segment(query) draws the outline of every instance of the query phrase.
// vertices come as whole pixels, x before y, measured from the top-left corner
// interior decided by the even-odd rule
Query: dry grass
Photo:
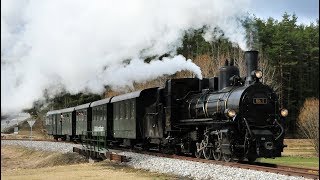
[[[6,145],[1,147],[1,172],[3,171],[15,169],[29,169],[54,166],[86,162],[85,158],[77,154],[73,153],[66,153],[66,154],[50,152],[41,151],[37,151],[20,146],[12,146]]]
[[[313,98],[308,98],[304,103],[303,107],[301,108],[297,123],[300,130],[300,133],[305,137],[312,140],[313,141],[311,141],[318,155],[319,155],[319,99]]]
[[[60,166],[43,168],[39,169],[31,169],[25,170],[13,171],[2,173],[2,178],[9,180],[18,180],[31,179],[35,180],[40,179],[52,180],[61,179],[89,179],[91,180],[114,179],[133,180],[131,179],[142,180],[148,180],[157,179],[161,180],[168,179],[179,179],[175,177],[159,174],[141,171],[139,170],[133,171],[123,168],[114,167],[109,165],[105,166],[100,166],[96,164],[80,164],[78,165]]]
[[[9,146],[2,146],[1,157],[1,178],[10,180],[23,179],[89,179],[140,179],[146,180],[153,179],[182,179],[175,176],[149,172],[148,171],[133,169],[123,165],[107,161],[92,164],[88,163],[84,163],[87,161],[82,156],[72,153],[65,154],[32,150],[24,147],[14,146]]]
[[[281,154],[284,156],[288,156],[305,157],[317,157],[317,154],[315,149],[312,143],[312,140],[308,139],[285,139],[284,142],[287,146],[288,147],[284,148],[284,152]]]

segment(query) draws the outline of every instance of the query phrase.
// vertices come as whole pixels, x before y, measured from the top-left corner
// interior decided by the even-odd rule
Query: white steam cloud
[[[33,102],[42,98],[44,88],[48,89],[51,96],[60,91],[62,86],[71,93],[77,93],[88,89],[93,92],[103,92],[105,84],[115,87],[131,86],[133,82],[140,82],[155,78],[165,74],[171,74],[183,70],[190,70],[201,79],[201,70],[194,64],[180,55],[176,55],[176,50],[181,44],[183,35],[187,30],[200,28],[206,25],[207,31],[204,35],[205,39],[210,40],[217,35],[212,32],[216,26],[223,31],[225,36],[245,50],[245,32],[238,19],[245,15],[250,0],[196,0],[111,0],[107,1],[81,0],[56,1],[50,0],[1,0],[1,109],[2,113],[12,112],[31,107]],[[144,63],[143,59],[149,56],[158,56],[168,52],[173,58],[165,58],[161,61],[153,60],[149,63]],[[123,61],[131,60],[129,64]]]

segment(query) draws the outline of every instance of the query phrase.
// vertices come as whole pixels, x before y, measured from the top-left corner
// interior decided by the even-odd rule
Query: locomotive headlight
[[[254,76],[259,79],[261,79],[263,75],[262,71],[261,70],[258,70],[254,71]]]
[[[226,109],[226,111],[225,112],[228,117],[232,118],[236,116],[236,111],[232,109]]]
[[[284,108],[282,109],[281,109],[280,113],[282,117],[286,117],[288,114],[288,110]]]

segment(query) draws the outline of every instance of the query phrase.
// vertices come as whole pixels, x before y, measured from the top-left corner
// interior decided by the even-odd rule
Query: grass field
[[[284,150],[283,154],[282,152],[283,157],[281,157],[273,159],[265,159],[263,158],[257,160],[261,162],[272,163],[282,165],[311,168],[319,169],[319,157],[318,157],[314,148],[312,145],[311,141],[307,139],[285,139],[284,144],[288,145],[287,146]]]
[[[85,160],[80,156],[74,153],[65,154],[32,150],[23,147],[15,146],[9,146],[1,146],[1,178],[8,180],[23,180],[27,179],[40,180],[44,179],[48,180],[65,179],[92,179],[96,180],[101,179],[106,179],[149,180],[182,179],[179,177],[135,169],[119,164],[107,161],[92,164],[90,163],[85,163]]]
[[[262,158],[257,160],[261,162],[272,163],[281,165],[285,165],[299,167],[303,167],[310,168],[319,169],[319,158],[315,157],[303,157],[283,156],[285,157],[281,157],[273,159],[266,159]]]

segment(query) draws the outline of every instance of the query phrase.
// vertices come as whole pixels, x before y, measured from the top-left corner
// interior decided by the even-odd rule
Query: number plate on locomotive
[[[267,98],[253,98],[253,104],[267,104]]]

